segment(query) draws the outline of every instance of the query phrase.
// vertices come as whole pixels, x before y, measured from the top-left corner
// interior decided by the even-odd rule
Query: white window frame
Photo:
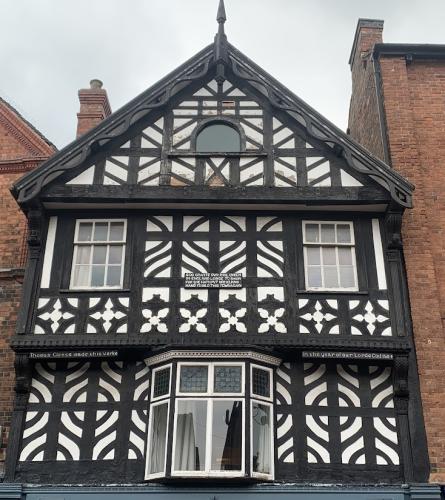
[[[253,471],[253,426],[251,421],[249,422],[250,432],[250,469],[251,476],[257,478],[265,480],[273,480],[275,471],[275,459],[274,436],[274,406],[271,400],[270,402],[254,397],[252,397],[250,401],[250,419],[252,419],[253,411],[253,403],[261,404],[270,408],[270,416],[271,422],[270,431],[270,435],[271,465],[271,470],[269,474],[261,473]]]
[[[302,234],[304,261],[305,290],[316,291],[359,291],[358,285],[357,264],[355,248],[355,244],[354,223],[351,221],[336,221],[304,220],[302,226]],[[347,248],[351,248],[352,262],[353,273],[354,273],[355,286],[351,287],[324,287],[326,286],[317,287],[309,286],[308,281],[308,267],[314,267],[312,266],[308,266],[307,247],[318,247],[316,248],[330,247],[336,249],[336,266],[339,284],[340,280],[339,271],[340,267],[337,249],[342,247]],[[336,233],[336,225],[347,225],[350,227],[351,241],[350,243],[341,243],[335,242],[331,243],[317,242],[306,242],[306,226],[311,224],[319,226],[319,231],[321,231],[321,225],[323,224],[335,226],[335,235]],[[320,264],[322,281],[324,281],[324,276],[323,271],[324,267],[322,263]],[[322,260],[322,252],[319,253]]]
[[[116,289],[123,289],[123,283],[127,237],[127,219],[77,219],[75,229],[74,239],[73,243],[74,247],[71,272],[70,281],[70,289],[77,290],[93,290]],[[122,256],[121,269],[120,284],[111,286],[109,285],[98,286],[84,285],[74,285],[74,275],[77,258],[78,248],[82,246],[89,246],[94,248],[94,246],[107,246],[107,255],[106,260],[108,262],[109,246],[122,246]],[[123,222],[124,224],[123,241],[111,241],[109,240],[101,242],[89,241],[91,242],[82,241],[78,241],[79,228],[81,223],[93,223],[92,236],[94,233],[94,229],[95,223],[112,223],[115,222]],[[91,279],[93,251],[90,251],[90,262],[87,264],[89,269],[88,282],[91,283]],[[105,265],[105,269],[104,282],[106,283],[108,269],[108,265]]]
[[[273,392],[274,388],[273,383],[273,369],[259,365],[251,363],[250,366],[250,393],[252,399],[257,399],[262,401],[271,402],[273,401]],[[253,392],[253,369],[255,368],[269,372],[269,386],[270,396],[268,397],[258,395]]]
[[[172,380],[172,364],[170,363],[171,364],[164,365],[157,367],[152,370],[151,383],[150,402],[158,401],[165,398],[169,398],[171,394]],[[169,382],[168,393],[160,396],[155,397],[154,395],[155,379],[155,375],[158,371],[162,371],[168,368],[169,370]]]
[[[170,399],[166,396],[162,396],[165,398],[150,404],[150,411],[148,429],[147,442],[146,453],[147,455],[145,473],[145,479],[153,479],[165,477],[166,473],[166,465],[167,461],[169,429],[170,411]],[[151,474],[149,472],[151,463],[148,457],[148,451],[151,447],[151,434],[153,423],[152,411],[154,407],[164,405],[162,404],[167,404],[167,417],[166,434],[165,443],[164,460],[164,464],[163,471]]]
[[[203,397],[175,397],[175,403],[174,422],[172,447],[171,470],[171,477],[178,477],[239,477],[244,476],[245,466],[245,432],[242,432],[241,457],[241,462],[242,466],[240,471],[214,471],[210,469],[212,452],[212,432],[213,410],[213,403],[216,401],[239,401],[242,405],[242,430],[245,431],[245,421],[246,417],[245,398],[241,397],[211,397],[205,396]],[[206,429],[205,471],[187,471],[175,470],[176,442],[177,421],[178,409],[178,405],[180,401],[205,401],[207,404]]]
[[[176,388],[176,397],[204,397],[208,396],[223,397],[245,397],[245,362],[226,362],[212,361],[210,362],[178,362],[177,365]],[[214,368],[218,366],[237,366],[241,367],[241,392],[237,393],[228,393],[214,392]],[[207,391],[195,393],[187,392],[180,392],[180,381],[181,367],[183,366],[207,366],[208,370]]]

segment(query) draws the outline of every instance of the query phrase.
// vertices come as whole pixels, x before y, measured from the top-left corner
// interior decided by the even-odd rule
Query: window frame
[[[244,476],[245,466],[245,432],[242,432],[241,459],[242,466],[240,471],[215,471],[211,470],[212,440],[213,405],[215,401],[238,401],[242,403],[242,430],[245,431],[246,417],[246,402],[245,397],[212,397],[208,396],[198,397],[184,397],[176,396],[175,399],[171,452],[171,464],[170,471],[171,477],[201,477],[205,478],[224,477],[240,477]],[[187,471],[175,470],[176,442],[177,422],[178,406],[180,401],[205,401],[207,410],[206,419],[206,431],[205,470],[201,471]]]
[[[323,291],[334,292],[355,292],[359,291],[355,234],[355,226],[353,221],[339,220],[302,220],[302,236],[303,256],[304,268],[305,290],[323,292]],[[307,248],[311,247],[320,248],[328,247],[336,249],[335,255],[336,257],[336,262],[335,266],[340,284],[340,277],[339,273],[340,267],[338,253],[338,248],[351,248],[353,274],[355,283],[354,287],[329,287],[323,286],[319,287],[309,286],[308,279],[308,267],[315,267],[313,266],[308,266]],[[334,225],[335,235],[337,225],[348,225],[350,229],[351,239],[350,243],[334,242],[306,242],[306,226],[311,224],[319,226],[320,236],[321,234],[321,225]],[[320,265],[322,282],[324,282],[324,277],[323,273],[324,267],[320,259]],[[322,254],[320,251],[320,257],[322,260]]]
[[[244,151],[244,145],[243,136],[240,130],[239,125],[231,120],[227,119],[227,117],[223,118],[212,118],[204,121],[196,130],[193,140],[193,148],[194,152],[199,154],[206,155],[216,155],[220,154],[239,155]],[[203,151],[198,149],[198,144],[199,136],[208,128],[212,127],[218,125],[222,125],[232,129],[237,133],[239,140],[239,149],[235,150],[228,151],[220,150],[216,151],[212,150]]]
[[[213,361],[205,362],[199,361],[195,362],[191,361],[178,361],[177,364],[176,387],[175,398],[182,397],[186,398],[191,397],[245,397],[245,362],[241,362],[237,361],[233,362],[225,361],[220,362],[218,361]],[[214,370],[215,366],[241,366],[241,393],[220,393],[214,391]],[[180,392],[180,383],[181,367],[184,366],[208,366],[208,370],[207,391],[198,393],[184,392]]]
[[[273,480],[275,476],[275,449],[274,445],[275,433],[275,425],[274,405],[272,401],[267,401],[259,399],[255,397],[251,397],[250,400],[250,458],[250,473],[252,477],[265,480]],[[269,474],[262,473],[258,472],[254,472],[253,467],[253,427],[252,423],[253,407],[254,402],[255,403],[261,404],[270,408],[270,416],[271,424],[269,441],[270,445],[271,453],[271,470]]]
[[[274,448],[276,428],[274,405],[275,393],[275,382],[274,371],[278,365],[274,359],[269,362],[255,357],[255,353],[248,352],[245,357],[236,352],[233,358],[223,356],[223,360],[209,356],[197,356],[194,351],[188,359],[174,353],[172,357],[163,355],[154,356],[157,362],[147,363],[151,370],[150,381],[151,385],[150,396],[154,395],[154,375],[159,371],[168,368],[170,373],[170,392],[149,401],[149,418],[150,422],[146,431],[152,433],[153,419],[152,405],[169,401],[167,430],[165,467],[163,472],[149,474],[150,461],[149,450],[151,445],[148,439],[145,457],[145,480],[168,480],[216,479],[220,478],[247,479],[274,481],[276,452]],[[200,466],[205,470],[175,470],[179,407],[183,401],[201,402],[201,411],[206,411],[205,424],[202,420],[197,430],[206,425],[205,433],[201,434],[201,452],[205,435],[205,453],[200,453]],[[252,403],[268,406],[271,420],[270,441],[267,440],[271,458],[270,473],[266,474],[253,471],[254,465],[253,459],[252,438]],[[203,393],[188,393],[180,392],[180,375],[182,366],[207,366],[208,372],[207,392]],[[215,369],[220,366],[235,366],[241,368],[241,391],[237,393],[219,393],[214,391]],[[250,375],[255,367],[268,373],[270,385],[269,397],[253,395]],[[223,468],[223,463],[218,460],[224,457],[225,445],[228,436],[232,436],[236,443],[240,441],[240,463],[237,454],[228,454],[227,458],[232,457],[228,465],[240,465],[240,470],[212,470],[212,466]],[[241,422],[234,423],[233,434],[227,432],[229,428],[221,424],[220,417],[224,415],[224,409],[232,411],[234,402],[241,403]],[[217,442],[216,449],[212,440],[214,425],[225,430],[224,437],[221,432],[216,432]],[[218,408],[219,418],[213,422],[215,407],[219,403],[228,402],[228,404]],[[188,408],[183,408],[182,413],[196,413],[192,406]],[[187,446],[186,442],[179,441],[179,446]]]
[[[123,288],[124,280],[126,252],[127,243],[128,223],[127,219],[121,218],[96,219],[76,219],[73,241],[73,251],[69,287],[70,290],[119,290]],[[101,286],[83,285],[74,285],[74,276],[75,272],[78,250],[81,247],[88,247],[93,248],[96,246],[107,246],[106,262],[108,261],[109,247],[114,246],[122,246],[122,251],[121,264],[120,285],[105,285]],[[109,240],[107,234],[107,240],[102,242],[100,241],[78,241],[79,230],[81,223],[89,223],[93,224],[92,232],[94,233],[94,228],[96,223],[107,223],[109,227],[112,222],[122,222],[124,225],[122,241],[114,240]],[[90,253],[89,263],[84,265],[89,267],[88,278],[89,283],[91,283],[91,275],[93,267],[92,261],[94,252],[92,250]],[[105,284],[109,265],[104,264],[105,268],[104,280]]]
[[[164,397],[164,399],[153,402],[150,402],[149,409],[149,416],[147,428],[147,436],[146,453],[148,456],[148,451],[151,447],[151,434],[153,425],[152,410],[154,407],[159,406],[166,404],[167,406],[167,416],[166,435],[165,440],[164,463],[163,470],[152,474],[149,473],[151,462],[147,455],[145,459],[145,477],[150,480],[154,479],[163,478],[165,477],[167,468],[168,447],[170,412],[170,397]]]
[[[273,403],[273,369],[269,367],[265,367],[254,363],[250,363],[250,395],[251,399],[257,399],[263,401]],[[253,392],[253,369],[255,368],[269,372],[269,387],[270,393],[269,397],[258,395]]]
[[[151,378],[150,402],[150,406],[153,403],[165,398],[170,398],[171,394],[172,380],[172,363],[164,365],[154,368],[153,367]],[[159,371],[169,368],[169,389],[167,394],[155,397],[154,395],[154,391],[155,383],[154,385],[155,378],[155,374]]]

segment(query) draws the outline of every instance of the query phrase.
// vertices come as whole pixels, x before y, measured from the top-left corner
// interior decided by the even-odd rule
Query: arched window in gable
[[[196,152],[232,153],[241,152],[241,138],[240,134],[236,128],[224,122],[212,122],[205,126],[198,134],[196,138]]]

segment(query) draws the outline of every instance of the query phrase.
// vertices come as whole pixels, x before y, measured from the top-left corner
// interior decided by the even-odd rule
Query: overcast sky
[[[78,108],[77,90],[88,85],[92,78],[101,78],[108,93],[112,108],[116,110],[212,41],[216,28],[215,20],[218,0],[0,0],[0,16],[2,20],[0,35],[0,95],[12,104],[59,148],[74,140]],[[227,23],[226,32],[231,43],[342,129],[346,129],[351,84],[348,60],[358,17],[385,20],[384,42],[445,43],[445,0],[226,0]]]

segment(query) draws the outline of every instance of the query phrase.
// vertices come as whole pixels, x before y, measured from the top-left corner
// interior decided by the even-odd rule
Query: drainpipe
[[[384,108],[381,69],[379,57],[374,49],[372,55],[373,66],[374,72],[376,93],[377,99],[379,120],[380,124],[381,138],[383,147],[384,159],[385,163],[392,167],[389,146],[386,116]]]

